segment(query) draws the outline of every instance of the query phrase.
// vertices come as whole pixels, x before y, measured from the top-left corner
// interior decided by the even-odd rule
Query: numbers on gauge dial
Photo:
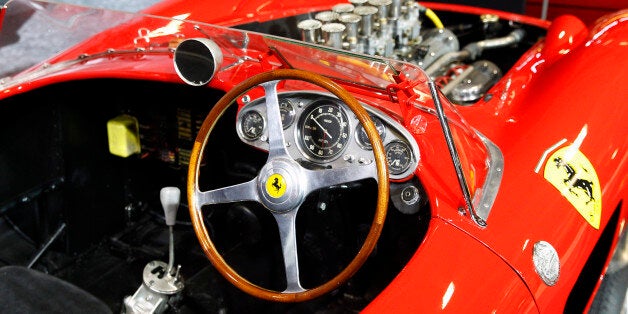
[[[368,150],[372,149],[372,146],[365,130],[361,123],[357,128],[356,136],[356,140],[359,145],[363,148]],[[386,129],[382,121],[378,118],[370,114],[370,116],[375,125],[379,135],[383,142],[385,135]]]
[[[258,111],[250,110],[243,113],[240,120],[240,129],[241,133],[246,139],[251,140],[256,140],[260,138],[263,133],[265,126],[265,121],[262,115]]]
[[[413,157],[412,151],[410,147],[407,143],[400,141],[396,140],[387,144],[385,147],[386,156],[390,174],[394,175],[398,175],[403,173],[407,171],[412,163]]]
[[[346,147],[349,139],[349,129],[348,120],[345,112],[338,105],[331,103],[322,103],[324,104],[315,105],[306,111],[301,121],[300,134],[301,146],[307,156],[314,159],[322,160],[331,159],[338,156]]]

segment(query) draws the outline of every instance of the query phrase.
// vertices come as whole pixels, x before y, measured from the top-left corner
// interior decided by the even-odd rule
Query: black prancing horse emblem
[[[281,190],[282,186],[279,182],[279,179],[275,177],[273,181],[272,185],[276,190],[277,191]]]
[[[581,189],[586,195],[590,199],[585,203],[587,204],[592,201],[596,201],[593,195],[593,184],[591,181],[579,178],[576,177],[576,171],[573,166],[568,163],[564,162],[561,157],[557,157],[553,159],[557,168],[563,168],[566,172],[567,178],[562,180],[564,184],[569,185],[569,192],[579,197],[579,194],[573,189]],[[586,169],[582,168],[585,172],[589,172]]]

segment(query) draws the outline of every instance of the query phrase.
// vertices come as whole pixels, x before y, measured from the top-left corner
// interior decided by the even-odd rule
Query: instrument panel
[[[348,166],[354,164],[367,164],[375,162],[371,144],[364,129],[355,115],[345,104],[333,95],[316,92],[292,92],[278,94],[281,119],[286,147],[292,158],[311,167],[319,167],[323,168]],[[398,180],[410,177],[417,165],[420,157],[418,146],[408,131],[397,122],[373,107],[362,104],[372,119],[383,142],[391,179]],[[247,103],[240,111],[237,118],[237,133],[243,142],[263,150],[268,150],[268,141],[266,107],[265,98]]]

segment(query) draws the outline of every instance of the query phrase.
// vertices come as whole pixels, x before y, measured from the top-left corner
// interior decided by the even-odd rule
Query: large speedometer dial
[[[338,104],[329,102],[319,102],[309,107],[301,118],[299,131],[301,148],[308,157],[316,160],[328,160],[333,159],[338,156],[346,147],[349,140],[349,128],[347,116],[345,112]]]

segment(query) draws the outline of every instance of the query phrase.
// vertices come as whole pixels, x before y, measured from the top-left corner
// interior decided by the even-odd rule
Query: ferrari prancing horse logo
[[[601,214],[601,191],[598,177],[593,166],[583,153],[571,146],[567,146],[560,149],[551,155],[546,164],[544,170],[544,178],[549,182],[571,203],[590,225],[599,230]]]
[[[286,190],[286,184],[285,180],[282,175],[276,173],[274,174],[273,174],[267,179],[266,184],[266,190],[268,194],[269,195],[274,198],[279,198],[283,196],[285,194]]]

